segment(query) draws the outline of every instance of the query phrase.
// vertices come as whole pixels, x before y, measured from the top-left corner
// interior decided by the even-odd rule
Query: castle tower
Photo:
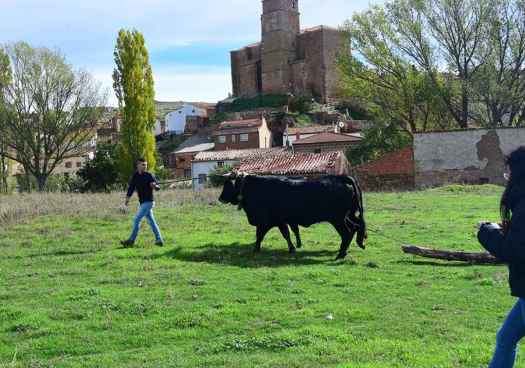
[[[276,93],[285,93],[290,90],[291,76],[291,70],[290,63],[295,59],[296,51],[296,39],[300,32],[300,14],[298,8],[298,0],[263,0],[263,13],[261,19],[262,32],[261,53],[261,62],[262,90],[263,94]]]

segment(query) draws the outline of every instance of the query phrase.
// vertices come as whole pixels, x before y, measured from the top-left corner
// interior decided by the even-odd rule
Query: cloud
[[[209,101],[215,101],[226,96],[231,89],[228,51],[248,43],[260,40],[261,0],[198,0],[190,2],[183,0],[103,0],[74,1],[68,0],[0,0],[1,5],[0,20],[0,43],[14,42],[24,40],[35,46],[43,46],[60,49],[72,64],[90,71],[107,86],[111,88],[111,72],[113,68],[113,49],[119,28],[136,28],[144,34],[151,57],[156,83],[157,95],[163,98],[187,100],[197,98]],[[357,0],[299,0],[303,28],[323,24],[338,26],[351,17],[353,12],[365,9],[369,1]],[[384,0],[375,0],[371,3],[382,3]],[[190,72],[187,65],[196,66]]]

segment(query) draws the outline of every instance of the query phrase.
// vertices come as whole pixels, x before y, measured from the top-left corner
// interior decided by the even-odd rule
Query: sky
[[[111,87],[111,75],[114,67],[113,52],[119,28],[136,29],[143,33],[150,56],[155,82],[156,99],[163,101],[197,101],[216,102],[228,96],[232,89],[231,84],[229,51],[260,40],[260,17],[262,10],[261,0],[103,0],[0,0],[0,44],[23,41],[35,46],[59,50],[74,67],[86,70],[92,74],[108,92],[110,106],[117,103]],[[342,24],[357,11],[363,11],[371,4],[380,4],[385,0],[300,0],[301,27],[306,28],[322,24],[336,27]]]

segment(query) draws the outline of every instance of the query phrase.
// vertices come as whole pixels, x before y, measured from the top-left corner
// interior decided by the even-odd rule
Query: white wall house
[[[181,108],[170,112],[165,116],[165,127],[163,128],[160,121],[157,121],[155,129],[155,134],[168,133],[180,134],[184,133],[185,128],[186,124],[186,117],[191,116],[196,116],[207,117],[207,112],[206,110],[193,105],[188,104],[184,104]]]

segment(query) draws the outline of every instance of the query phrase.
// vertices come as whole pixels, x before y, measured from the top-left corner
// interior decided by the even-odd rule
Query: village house
[[[237,150],[263,148],[271,148],[272,134],[269,128],[266,120],[264,116],[259,117],[261,118],[232,121],[226,121],[220,124],[216,131],[213,134],[215,145],[215,150],[219,151],[224,150]]]
[[[232,166],[237,163],[242,159],[247,158],[261,157],[263,156],[268,157],[279,154],[286,151],[286,149],[281,147],[279,148],[263,148],[235,150],[211,151],[204,151],[197,154],[191,163],[191,169],[193,184],[193,189],[203,189],[206,185],[209,173],[219,167]]]
[[[206,109],[199,107],[195,105],[184,103],[182,106],[172,111],[168,112],[165,116],[164,120],[160,119],[156,122],[154,133],[157,136],[163,134],[183,134],[185,130],[186,125],[187,117],[194,116],[207,117],[208,113]]]
[[[290,146],[296,141],[301,139],[310,137],[316,134],[326,132],[332,131],[334,130],[333,126],[327,125],[312,125],[314,126],[300,127],[295,127],[293,128],[287,127],[283,134],[283,146]]]
[[[174,172],[175,176],[181,178],[181,177],[190,178],[192,177],[191,170],[191,162],[198,153],[213,150],[215,145],[212,140],[209,134],[198,134],[193,136],[192,136],[180,145],[177,150],[168,155],[168,167]]]
[[[293,148],[294,152],[299,152],[320,153],[340,151],[346,152],[350,148],[360,143],[362,139],[360,133],[339,133],[327,131],[307,136],[307,137],[294,140],[291,144]]]
[[[119,139],[122,122],[122,118],[119,112],[106,121],[97,124],[96,139],[96,144],[106,144],[113,145],[117,144]]]

